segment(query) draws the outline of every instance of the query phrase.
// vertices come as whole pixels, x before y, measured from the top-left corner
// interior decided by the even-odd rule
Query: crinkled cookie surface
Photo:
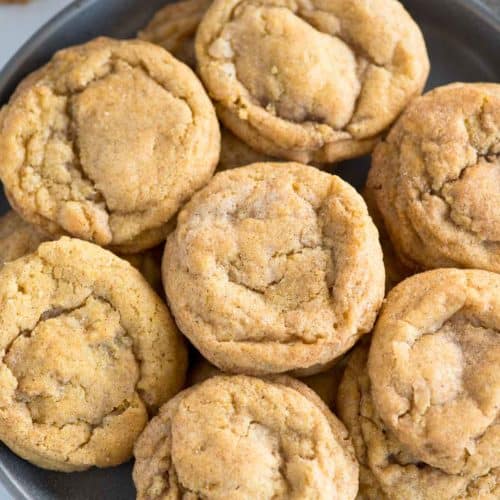
[[[184,381],[187,360],[185,346],[166,307],[132,266],[93,244],[74,239],[63,238],[55,242],[44,243],[32,254],[5,265],[0,273],[0,439],[18,455],[41,467],[65,471],[82,470],[92,466],[109,467],[126,461],[131,457],[133,444],[148,421],[148,416],[179,391]]]
[[[182,203],[209,180],[219,159],[220,133],[213,106],[193,72],[161,48],[142,41],[122,41],[100,38],[88,43],[58,52],[48,64],[25,79],[20,85],[2,114],[0,141],[0,174],[10,202],[23,217],[55,235],[68,234],[123,252],[132,253],[154,246],[164,239],[173,223],[172,219]]]
[[[304,165],[288,163],[262,163],[222,172],[216,175],[206,188],[197,193],[179,214],[177,229],[168,239],[163,262],[163,275],[166,294],[179,327],[209,361],[225,371],[253,374],[278,373],[292,370],[308,375],[318,371],[350,348],[359,337],[370,330],[384,295],[384,268],[378,235],[362,199],[353,188],[339,178]]]
[[[138,491],[138,498],[151,500],[163,498],[189,496],[194,498],[221,499],[273,498],[280,499],[353,499],[357,491],[357,465],[346,430],[315,394],[299,382],[287,377],[281,377],[265,380],[242,376],[217,376],[183,392],[164,406],[147,427],[135,446],[134,481]]]
[[[328,163],[368,153],[372,149],[381,133],[390,126],[411,99],[422,92],[429,70],[429,63],[421,31],[398,1],[392,0],[377,0],[369,2],[362,0],[216,0],[209,8],[198,29],[196,41],[196,54],[199,72],[210,94],[217,104],[218,114],[226,126],[255,149],[271,156],[305,162]]]
[[[500,270],[500,84],[452,84],[435,90],[417,99],[409,106],[385,140],[375,150],[368,182],[398,255],[408,266],[417,269],[448,267],[478,268],[496,272]]]

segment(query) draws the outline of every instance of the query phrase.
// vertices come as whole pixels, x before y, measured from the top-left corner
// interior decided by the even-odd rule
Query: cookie
[[[7,262],[17,259],[36,250],[42,242],[50,240],[50,237],[36,227],[26,222],[13,211],[9,211],[8,213],[0,217],[0,269]]]
[[[420,274],[402,282],[388,296],[373,334],[368,366],[375,406],[383,422],[414,457],[449,474],[481,476],[500,464],[500,291],[500,275],[478,270],[441,269]]]
[[[478,268],[500,273],[500,84],[453,84],[434,90],[413,102],[404,113],[385,140],[375,150],[368,181],[390,237],[400,258],[407,266],[416,270],[444,267]]]
[[[212,0],[186,0],[168,4],[158,11],[145,28],[138,33],[138,38],[161,46],[167,50],[178,59],[195,69],[196,64],[194,50],[194,39],[197,28],[206,11],[212,2]]]
[[[15,453],[39,467],[63,471],[83,470],[92,466],[107,467],[125,462],[131,457],[133,444],[147,423],[149,414],[154,414],[161,405],[177,393],[183,385],[187,361],[185,346],[166,307],[135,268],[111,253],[87,242],[65,237],[57,241],[42,243],[34,253],[5,265],[0,272],[0,407],[0,439]]]
[[[429,72],[429,63],[424,40],[418,27],[397,0],[334,0],[302,2],[275,0],[215,0],[209,8],[198,29],[195,45],[199,73],[216,105],[219,117],[230,130],[253,148],[269,156],[303,162],[328,163],[362,155],[371,151],[381,135],[394,121],[412,98],[421,93]]]
[[[296,375],[309,375],[318,372],[349,349],[361,335],[371,330],[384,294],[384,267],[377,232],[362,199],[352,187],[337,177],[304,165],[292,163],[262,163],[218,173],[205,188],[197,193],[179,214],[176,231],[167,240],[162,268],[165,290],[178,326],[205,358],[224,371],[251,374],[281,373],[293,370]]]
[[[322,400],[330,409],[334,408],[338,389],[344,368],[344,358],[343,358],[331,368],[324,372],[306,377],[300,378],[300,381],[310,387]],[[189,368],[187,382],[187,387],[203,382],[212,377],[225,374],[216,367],[200,356]]]
[[[407,266],[402,262],[393,246],[384,223],[383,218],[376,204],[372,190],[365,186],[362,195],[367,205],[369,213],[379,232],[379,237],[383,253],[386,278],[386,292],[390,291],[395,286],[402,281],[413,274],[412,269]]]
[[[21,83],[2,115],[0,141],[0,176],[12,205],[27,220],[55,236],[70,234],[122,253],[135,253],[159,244],[174,224],[173,218],[180,206],[210,179],[218,161],[220,142],[220,132],[212,104],[194,73],[160,47],[137,40],[122,41],[101,38],[58,52],[48,64]]]
[[[357,346],[350,357],[338,392],[337,407],[339,416],[346,426],[352,439],[359,465],[359,500],[406,500],[410,499],[429,500],[448,500],[471,499],[492,500],[500,496],[500,467],[496,466],[481,473],[477,470],[475,474],[449,474],[440,469],[435,468],[411,455],[384,424],[377,412],[372,397],[373,388],[367,371],[368,345],[364,342]]]
[[[287,377],[282,377],[266,380],[243,376],[218,376],[185,391],[162,407],[158,416],[150,422],[136,444],[134,452],[136,459],[133,475],[139,499],[179,498],[183,496],[212,499],[220,498],[243,499],[251,498],[354,499],[357,491],[357,466],[348,436],[343,426],[314,393],[302,384]]]

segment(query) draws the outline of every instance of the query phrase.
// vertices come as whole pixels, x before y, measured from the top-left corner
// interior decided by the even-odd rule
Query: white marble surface
[[[21,5],[0,5],[0,68],[2,68],[7,61],[24,42],[40,27],[55,14],[67,5],[71,3],[71,0],[32,0],[29,4]]]

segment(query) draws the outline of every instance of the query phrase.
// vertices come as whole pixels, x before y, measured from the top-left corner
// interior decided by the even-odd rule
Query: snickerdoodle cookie
[[[398,121],[385,141],[376,148],[368,181],[396,251],[405,264],[416,269],[447,267],[479,268],[500,273],[500,84],[454,84],[436,89],[413,102]]]
[[[12,261],[36,250],[42,242],[50,240],[50,238],[47,234],[25,221],[14,211],[9,211],[8,213],[0,217],[0,269],[7,262]]]
[[[181,393],[162,408],[158,416],[151,421],[137,442],[134,452],[136,459],[133,475],[139,499],[154,499],[187,497],[213,499],[241,499],[258,498],[291,499],[354,499],[358,488],[358,468],[346,430],[343,426],[312,391],[299,382],[284,376],[265,380],[243,376],[218,376]]]
[[[382,132],[387,129],[413,97],[421,93],[429,72],[429,63],[424,40],[418,27],[397,0],[314,0],[299,2],[284,0],[215,0],[209,8],[198,29],[195,46],[199,72],[210,94],[216,103],[218,114],[226,126],[255,149],[272,156],[304,162],[327,163],[361,155],[371,151]]]
[[[148,413],[153,413],[182,387],[186,368],[186,352],[184,344],[166,307],[134,268],[111,253],[87,242],[65,237],[55,242],[42,243],[34,253],[5,265],[0,272],[0,439],[18,455],[41,467],[65,471],[81,470],[93,466],[106,467],[122,463],[130,458],[134,442],[148,421]]]
[[[389,294],[373,334],[368,366],[373,398],[378,414],[396,437],[413,456],[449,474],[483,475],[500,463],[500,275],[484,271],[472,270],[441,269],[414,276],[401,283]]]
[[[100,38],[86,44],[59,51],[47,65],[22,82],[3,113],[0,130],[0,175],[12,205],[28,220],[54,235],[70,234],[125,253],[131,253],[155,246],[164,238],[180,205],[209,180],[218,161],[220,144],[220,131],[212,104],[194,73],[160,47],[139,40],[123,41]]]
[[[146,27],[138,33],[138,37],[143,40],[162,46],[176,57],[193,68],[196,66],[194,50],[194,40],[197,29],[206,11],[212,2],[212,0],[185,0],[168,4],[158,11]]]
[[[261,163],[222,172],[216,175],[206,187],[195,195],[179,214],[177,228],[167,240],[162,271],[166,294],[179,327],[206,358],[224,371],[252,374],[276,373],[294,370],[296,374],[309,375],[322,369],[349,349],[361,335],[370,331],[384,295],[384,267],[377,231],[359,194],[340,178],[298,163]]]
[[[461,499],[494,500],[500,497],[500,464],[498,458],[498,443],[496,450],[497,456],[496,465],[473,464],[473,459],[469,471],[459,474],[449,474],[439,468],[435,468],[411,454],[398,440],[381,419],[377,412],[372,397],[373,386],[367,373],[368,346],[364,343],[355,349],[349,359],[338,393],[337,408],[340,417],[345,424],[352,439],[359,464],[359,500],[457,500]],[[440,357],[435,355],[434,363],[439,365]]]

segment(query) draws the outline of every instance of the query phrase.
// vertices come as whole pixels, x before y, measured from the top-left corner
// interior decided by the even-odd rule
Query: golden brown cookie
[[[384,295],[384,267],[377,233],[363,200],[352,187],[337,177],[304,165],[293,163],[261,163],[222,172],[216,175],[205,189],[198,192],[179,214],[177,228],[167,241],[162,270],[166,294],[178,325],[204,357],[224,371],[251,374],[279,373],[294,370],[297,375],[309,375],[324,369],[324,365],[339,357],[351,347],[361,335],[370,331]]]
[[[375,201],[373,191],[366,186],[361,194],[367,205],[369,213],[379,232],[379,237],[383,253],[386,277],[386,292],[390,291],[396,285],[413,274],[412,270],[404,264],[398,256],[391,241],[384,223],[384,221]]]
[[[500,275],[484,271],[472,270],[441,269],[417,275],[401,283],[389,294],[374,331],[368,366],[374,402],[380,416],[402,444],[418,459],[451,474],[483,475],[500,463]]]
[[[328,163],[362,155],[371,151],[380,135],[387,129],[413,97],[421,93],[429,72],[429,63],[424,40],[418,27],[397,0],[335,0],[300,2],[277,0],[215,0],[206,13],[198,29],[195,46],[199,72],[217,107],[218,115],[229,129],[255,149],[271,156],[305,162]]]
[[[111,253],[87,242],[65,237],[57,241],[41,244],[35,253],[4,265],[0,273],[0,418],[0,439],[18,455],[41,467],[64,471],[82,470],[92,466],[105,467],[116,465],[130,459],[134,442],[148,421],[148,414],[153,413],[182,387],[187,363],[185,346],[166,307],[134,268]]]
[[[213,107],[194,73],[161,48],[141,41],[122,41],[100,38],[86,44],[59,51],[48,64],[24,81],[12,97],[3,115],[0,138],[0,175],[12,205],[26,219],[54,235],[70,234],[125,253],[134,253],[154,246],[164,239],[180,206],[211,178],[219,157],[220,133]]]
[[[371,394],[372,387],[366,366],[368,355],[368,345],[364,342],[355,349],[350,357],[338,392],[337,405],[338,414],[346,426],[353,442],[360,469],[358,500],[457,500],[461,499],[496,500],[500,494],[500,468],[498,464],[493,468],[468,475],[460,474],[448,474],[417,459],[408,452],[384,424],[376,411]]]
[[[389,234],[400,257],[408,266],[418,269],[445,267],[477,268],[500,272],[500,84],[454,84],[439,88],[416,100],[406,110],[385,141],[376,148],[368,181]]]
[[[196,65],[194,50],[194,39],[197,28],[206,11],[212,2],[212,0],[185,0],[168,4],[158,11],[145,28],[138,33],[138,38],[161,46],[167,50],[180,60],[194,69]]]
[[[313,392],[299,382],[284,376],[266,380],[243,376],[217,376],[183,392],[164,406],[143,432],[135,447],[136,460],[133,475],[139,499],[179,498],[185,496],[210,499],[248,499],[253,498],[296,499],[354,499],[357,491],[357,466],[349,439],[344,427]]]
[[[15,212],[11,210],[4,215],[0,217],[0,269],[7,262],[14,260],[36,250],[41,242],[50,240],[50,236],[43,232],[38,228],[26,222]]]

